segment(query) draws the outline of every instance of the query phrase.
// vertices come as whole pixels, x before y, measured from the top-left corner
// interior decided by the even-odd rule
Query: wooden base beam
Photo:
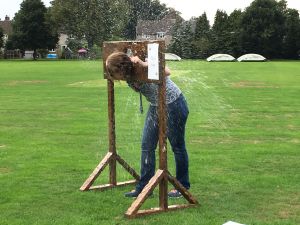
[[[139,210],[133,215],[129,215],[125,214],[127,218],[132,219],[141,216],[149,215],[153,214],[166,212],[173,211],[181,209],[183,209],[191,207],[195,207],[197,205],[195,204],[186,204],[182,205],[171,205],[166,209],[158,208],[160,207],[154,208],[143,210]]]
[[[107,184],[95,186],[90,187],[88,190],[100,190],[102,191],[107,189],[111,189],[116,187],[125,186],[133,184],[136,184],[137,182],[137,180],[130,180],[132,181],[118,182],[115,184],[117,185]]]
[[[164,173],[164,171],[162,170],[158,170],[154,176],[152,177],[148,183],[144,188],[137,198],[128,209],[126,213],[124,214],[129,217],[130,217],[133,215],[135,215],[141,206],[147,198],[153,191],[154,189],[163,177]]]
[[[134,218],[140,216],[147,215],[164,212],[196,206],[198,202],[181,184],[176,178],[172,177],[168,171],[159,169],[144,188],[137,198],[128,209],[125,215],[128,218]],[[168,201],[164,197],[163,199],[160,191],[160,207],[144,210],[139,210],[141,206],[153,191],[158,184],[166,186],[168,181],[179,191],[181,192],[183,196],[190,204],[174,205],[168,206]]]
[[[85,191],[89,189],[94,182],[100,174],[105,168],[109,163],[113,155],[111,152],[108,152],[101,162],[97,166],[89,177],[80,188],[81,191]]]
[[[106,155],[94,170],[89,177],[80,188],[81,191],[96,190],[103,190],[120,186],[130,185],[131,184],[135,184],[140,178],[133,168],[132,168],[118,155],[111,152],[108,152]],[[127,171],[136,179],[134,180],[122,182],[112,182],[109,184],[100,185],[96,186],[92,186],[92,185],[97,178],[109,163],[115,165],[117,161],[118,162],[125,168],[126,172]]]

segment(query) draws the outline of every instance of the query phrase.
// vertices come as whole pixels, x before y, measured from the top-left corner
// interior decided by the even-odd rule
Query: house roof
[[[158,32],[164,32],[167,34],[171,34],[173,26],[175,25],[176,21],[175,19],[163,19],[161,20],[138,20],[137,22],[136,33],[139,34],[152,35],[157,33]]]
[[[1,21],[0,19],[0,27],[3,29],[4,33],[5,34],[10,35],[12,32],[12,22],[11,20],[7,20]]]

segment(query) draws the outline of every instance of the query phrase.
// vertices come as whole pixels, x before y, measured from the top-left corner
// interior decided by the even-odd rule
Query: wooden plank
[[[168,178],[166,177],[166,173],[164,173],[164,175],[159,184],[159,207],[164,210],[168,208]]]
[[[107,80],[108,90],[108,112],[109,128],[108,132],[109,138],[109,150],[113,155],[113,160],[110,161],[109,168],[109,176],[110,184],[115,185],[116,185],[116,162],[115,158],[116,152],[116,146],[115,121],[115,113],[114,86],[114,82],[110,80]]]
[[[129,181],[121,182],[117,182],[117,184],[116,185],[108,184],[101,185],[95,186],[90,187],[89,190],[99,190],[101,191],[117,187],[130,185],[132,184],[136,184],[137,181],[135,180],[131,180]]]
[[[116,161],[114,155],[112,156],[113,158],[114,159],[110,161],[109,166],[109,178],[110,184],[115,185],[116,185],[117,181],[117,176],[116,165]]]
[[[105,168],[110,161],[112,157],[113,154],[110,152],[109,151],[106,155],[94,170],[87,180],[84,183],[81,187],[80,189],[81,191],[85,191],[89,189],[100,174]]]
[[[131,216],[128,216],[128,218],[135,218],[141,216],[150,215],[152,214],[165,212],[179,210],[179,209],[183,209],[191,207],[195,207],[196,205],[185,204],[183,205],[172,205],[170,206],[166,209],[158,208],[160,207],[154,208],[143,210],[138,210],[137,213]]]
[[[166,112],[167,108],[166,101],[166,92],[165,69],[165,65],[164,56],[160,56],[161,59],[160,64],[162,68],[159,75],[162,82],[159,86],[159,94],[158,99],[159,97],[158,115],[159,125],[159,167],[162,171],[167,169],[167,134],[166,136],[167,130],[167,117]],[[167,209],[168,205],[168,183],[167,178],[168,177],[164,176],[159,185],[159,205],[163,210]],[[164,48],[164,46],[160,46],[160,48]]]
[[[140,177],[133,168],[131,168],[129,164],[125,161],[118,155],[116,155],[116,158],[118,162],[122,165],[124,169],[128,171],[136,180],[140,180]]]
[[[115,138],[116,140],[115,127],[115,108],[114,89],[114,82],[110,80],[107,80],[108,92],[108,125],[109,131],[108,129],[109,143],[109,152],[116,153]]]
[[[184,186],[178,181],[177,180],[177,179],[171,176],[169,172],[168,174],[168,179],[173,185],[183,196],[188,202],[189,200],[189,203],[194,204],[198,204],[198,202]]]
[[[130,219],[131,219],[142,216],[149,215],[153,214],[158,213],[166,212],[168,210],[164,210],[160,208],[151,208],[153,209],[139,210],[138,209],[137,213],[133,214],[130,215],[126,213],[125,216]]]
[[[154,176],[153,176],[145,187],[142,191],[137,198],[128,209],[125,215],[129,217],[135,214],[137,214],[136,213],[144,202],[154,189],[163,177],[164,175],[164,171],[162,170],[158,170]]]
[[[110,184],[105,184],[103,185],[92,186],[88,189],[91,190],[104,190],[109,189],[115,187],[114,185]]]
[[[164,41],[160,41],[156,40],[154,41],[116,41],[104,42],[103,45],[103,62],[104,74],[104,78],[107,79],[107,72],[105,63],[108,56],[113,53],[116,52],[122,52],[127,53],[128,49],[132,52],[134,56],[138,56],[140,59],[145,60],[147,52],[147,45],[150,43],[157,43],[160,45],[158,46],[163,46],[159,48],[160,53],[160,57],[164,56],[164,49],[165,51],[164,45]],[[131,81],[140,81],[145,82],[160,83],[160,81],[148,79],[148,72],[147,68],[142,67],[138,65],[134,65],[134,73],[132,77]],[[162,67],[160,67],[161,71]],[[126,79],[122,79],[120,80],[124,80]],[[161,62],[161,57],[160,60]]]
[[[171,205],[168,207],[168,211],[176,210],[181,209],[192,207],[194,207],[197,205],[193,204],[184,204],[180,205]]]
[[[166,95],[166,91],[165,70],[165,65],[164,56],[160,56],[162,58],[160,63],[162,67],[162,69],[160,72],[160,78],[162,82],[159,86],[158,99],[159,100],[158,111],[159,132],[159,169],[163,169],[161,170],[167,169],[167,114]]]

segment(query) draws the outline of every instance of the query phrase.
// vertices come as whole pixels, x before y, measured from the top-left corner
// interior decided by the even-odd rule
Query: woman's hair
[[[106,66],[108,74],[109,77],[113,78],[117,77],[121,77],[127,80],[128,79],[130,79],[134,71],[133,70],[133,64],[129,57],[125,53],[121,52],[117,52],[110,55],[109,55],[106,61]]]

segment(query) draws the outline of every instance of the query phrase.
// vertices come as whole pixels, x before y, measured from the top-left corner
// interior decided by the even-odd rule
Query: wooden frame
[[[107,78],[107,73],[105,63],[108,56],[115,51],[128,52],[128,48],[133,54],[144,60],[146,56],[147,43],[159,43],[159,81],[147,79],[147,71],[143,68],[139,67],[135,68],[134,80],[141,82],[156,82],[159,86],[159,104],[158,108],[159,126],[159,168],[156,173],[151,179],[136,199],[128,209],[124,216],[131,218],[139,216],[168,211],[185,208],[198,204],[197,200],[170,174],[167,168],[167,137],[166,132],[167,128],[166,105],[166,96],[165,67],[164,51],[165,47],[164,41],[145,41],[141,42],[104,42],[103,49],[103,58],[104,78]],[[116,153],[115,123],[114,90],[114,81],[107,79],[108,89],[108,106],[109,128],[109,151],[107,154],[84,183],[80,189],[82,191],[98,189],[104,190],[103,189],[135,183],[140,179],[139,175]],[[183,196],[189,203],[184,205],[174,205],[168,206],[168,182],[170,182]],[[142,205],[158,184],[159,186],[159,207],[157,208],[145,210],[139,210]],[[116,162],[120,163],[135,179],[134,181],[120,182],[116,182]],[[107,165],[109,165],[110,173],[110,182],[109,184],[92,187],[93,182],[94,182]]]
[[[116,147],[115,123],[115,115],[114,92],[114,82],[110,80],[107,80],[108,90],[108,107],[109,129],[109,151],[103,159],[94,170],[88,178],[83,184],[80,189],[81,191],[94,190],[96,189],[101,190],[118,186],[122,186],[130,184],[135,184],[140,178],[133,168],[132,168],[117,154]],[[130,181],[124,182],[117,182],[116,173],[116,164],[117,162],[122,165],[124,169],[128,171],[135,179]],[[102,185],[98,186],[91,186],[97,178],[105,168],[109,164],[109,184]]]

